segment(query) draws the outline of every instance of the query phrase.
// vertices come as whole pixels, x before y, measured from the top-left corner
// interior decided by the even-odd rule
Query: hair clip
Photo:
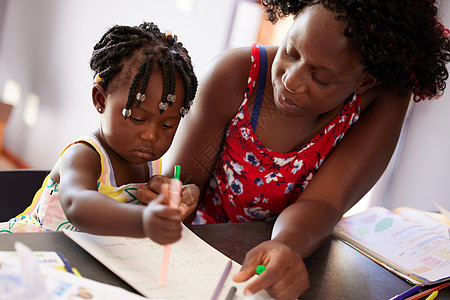
[[[161,101],[159,104],[159,108],[161,111],[162,112],[166,110],[167,110],[168,106],[168,103],[165,103]]]
[[[138,109],[140,105],[145,99],[145,94],[137,93],[136,95],[137,103],[137,104]]]
[[[136,98],[137,100],[141,102],[145,100],[145,94],[137,93]]]
[[[180,110],[180,115],[183,117],[188,113],[189,109],[189,108],[182,107]]]
[[[101,78],[99,74],[101,73],[97,73],[94,79],[94,83],[96,84],[100,84],[103,79],[104,78]]]
[[[167,101],[171,103],[172,104],[175,102],[176,98],[177,97],[173,94],[168,94],[167,97]]]
[[[173,34],[171,30],[167,30],[165,33],[165,37],[167,40],[168,36],[174,37],[173,36]]]
[[[125,119],[131,115],[131,109],[127,109],[125,107],[122,111],[122,115],[124,116],[124,120]]]
[[[168,39],[170,38],[168,37],[172,37],[176,43],[177,39],[177,36],[173,34],[171,30],[167,30],[165,33],[165,38]]]

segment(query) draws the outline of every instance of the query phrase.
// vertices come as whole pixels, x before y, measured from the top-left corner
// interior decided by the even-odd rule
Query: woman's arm
[[[282,212],[276,222],[272,236],[274,239],[285,242],[298,252],[302,257],[306,257],[316,250],[323,240],[327,238],[344,213],[363,197],[378,180],[387,166],[395,149],[398,140],[409,103],[410,96],[401,98],[393,91],[383,91],[382,96],[377,97],[362,113],[359,120],[327,159],[296,202]],[[363,100],[368,97],[376,97],[372,94],[379,93],[381,88],[376,88],[363,95]],[[302,238],[300,243],[296,238],[290,237],[293,231]]]
[[[302,260],[316,250],[329,235],[344,213],[356,203],[376,182],[386,168],[395,149],[409,102],[409,97],[400,98],[393,92],[386,92],[380,97],[375,99],[364,111],[358,121],[324,163],[297,201],[288,207],[280,214],[275,223],[272,234],[272,239],[257,246],[248,253],[244,262],[242,271],[233,278],[238,281],[244,281],[252,277],[258,264],[266,264],[267,268],[263,274],[249,284],[245,290],[254,293],[262,289],[267,289],[274,297],[282,299],[289,299],[297,297],[309,287],[308,275]],[[364,97],[371,97],[378,92],[379,88],[368,92]]]
[[[174,165],[178,164],[182,166],[181,175],[183,182],[196,183],[202,194],[214,163],[220,150],[227,125],[234,116],[243,100],[250,67],[250,48],[238,48],[226,52],[215,58],[203,73],[199,81],[199,88],[192,107],[179,126],[172,145],[168,152],[163,158],[163,174],[172,178]]]

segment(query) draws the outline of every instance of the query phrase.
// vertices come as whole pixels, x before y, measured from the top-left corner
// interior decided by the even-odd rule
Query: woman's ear
[[[362,77],[359,83],[354,92],[357,94],[362,94],[373,87],[379,84],[379,82],[371,73],[367,72],[365,72]]]
[[[101,114],[104,112],[106,99],[106,93],[104,89],[101,85],[97,84],[95,84],[92,89],[92,100],[95,107],[97,111]]]

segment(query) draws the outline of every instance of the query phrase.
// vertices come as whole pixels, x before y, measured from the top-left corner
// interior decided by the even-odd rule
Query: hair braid
[[[138,85],[145,71],[148,64],[149,63],[145,62],[140,65],[140,66],[131,84],[127,100],[125,107],[128,111],[130,109],[135,97]]]
[[[145,98],[145,90],[149,80],[153,65],[153,61],[151,59],[147,59],[146,65],[142,80],[142,84],[139,92],[136,97],[138,97],[136,98],[140,101],[137,102],[137,106],[139,109],[140,104]],[[150,50],[146,52],[147,56],[148,57],[150,57],[152,55],[152,51]],[[138,98],[141,98],[142,99],[138,99]]]

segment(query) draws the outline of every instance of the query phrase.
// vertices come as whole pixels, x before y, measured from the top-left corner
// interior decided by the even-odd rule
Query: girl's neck
[[[132,164],[125,160],[112,149],[106,141],[102,133],[101,128],[99,128],[93,133],[99,141],[109,157],[114,174],[117,187],[125,184],[147,182],[149,179],[149,171],[148,164],[144,164],[138,165]]]

